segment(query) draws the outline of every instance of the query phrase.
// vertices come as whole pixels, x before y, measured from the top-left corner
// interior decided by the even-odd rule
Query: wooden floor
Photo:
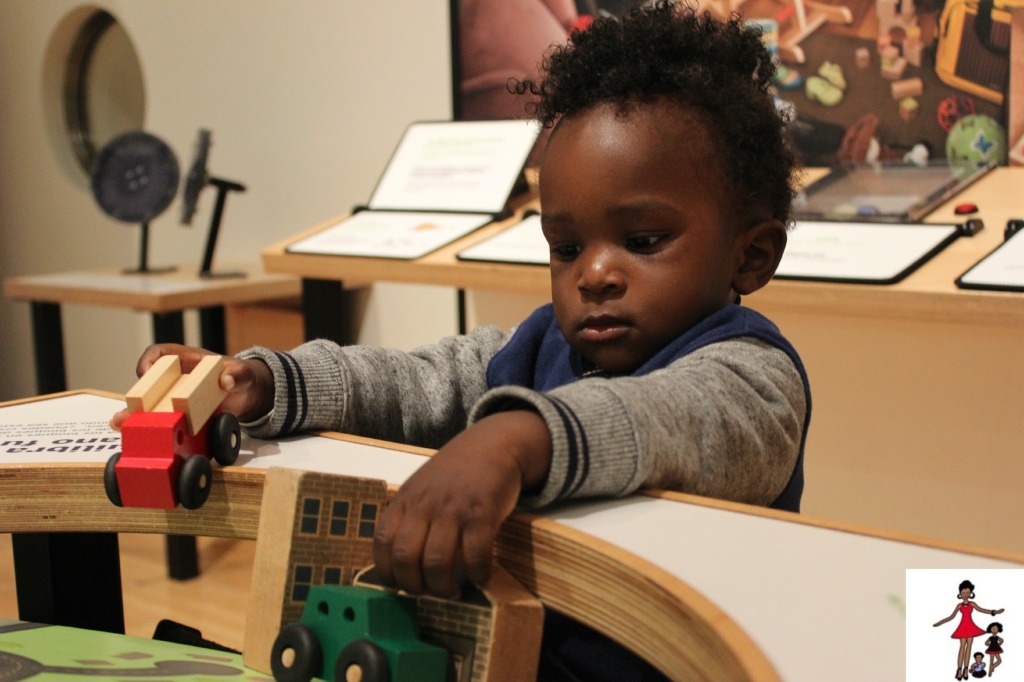
[[[163,536],[132,534],[122,534],[119,539],[124,600],[126,634],[150,639],[158,622],[165,618],[199,629],[205,638],[236,650],[241,650],[244,633],[244,625],[255,547],[254,541],[213,538],[199,538],[200,576],[186,582],[167,579]],[[0,533],[0,619],[17,619],[18,615],[14,583],[11,535]]]

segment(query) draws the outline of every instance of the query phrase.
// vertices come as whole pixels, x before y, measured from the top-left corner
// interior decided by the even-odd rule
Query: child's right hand
[[[224,367],[220,379],[220,387],[228,392],[221,405],[222,410],[235,415],[243,422],[253,421],[266,414],[272,409],[274,394],[273,376],[265,363],[256,359],[241,360],[224,355]],[[148,347],[139,358],[136,369],[137,376],[142,377],[161,356],[176,355],[180,358],[182,373],[189,373],[203,357],[215,353],[202,349],[176,344],[156,344]],[[110,426],[117,431],[130,413],[126,410],[121,410],[112,417]]]

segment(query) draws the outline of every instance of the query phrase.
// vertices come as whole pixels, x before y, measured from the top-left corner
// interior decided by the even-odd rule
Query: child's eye
[[[578,256],[582,248],[577,244],[564,243],[560,244],[551,244],[550,251],[553,256],[560,260],[570,260]]]
[[[635,235],[627,238],[626,243],[627,248],[634,251],[648,251],[656,247],[664,238],[660,235]]]

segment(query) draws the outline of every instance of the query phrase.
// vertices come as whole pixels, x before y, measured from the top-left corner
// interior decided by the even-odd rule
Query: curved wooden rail
[[[624,644],[674,679],[720,679],[770,682],[780,679],[770,662],[745,632],[714,604],[677,578],[627,551],[551,520],[527,514],[516,514],[506,523],[497,548],[500,563],[544,603],[587,624]],[[265,470],[233,467],[215,470],[212,493],[202,509],[194,511],[115,508],[106,500],[102,482],[103,464],[0,465],[0,532],[113,532],[200,535],[247,539],[256,539]]]

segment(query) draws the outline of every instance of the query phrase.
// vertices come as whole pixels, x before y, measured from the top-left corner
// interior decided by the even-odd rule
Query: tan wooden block
[[[895,81],[900,79],[906,69],[907,61],[902,57],[897,57],[892,63],[887,66],[883,66],[881,73],[882,77],[888,80]]]
[[[164,396],[178,380],[182,375],[179,356],[167,355],[159,358],[151,367],[132,387],[125,395],[127,407],[130,412],[145,411],[153,411]]]
[[[490,650],[486,675],[482,678],[488,682],[499,682],[503,680],[529,680],[536,679],[539,662],[544,615],[543,604],[505,569],[495,563],[490,580],[481,588],[492,605]]]
[[[295,518],[298,513],[297,501],[301,482],[305,475],[303,471],[273,467],[266,472],[257,535],[256,555],[253,567],[249,601],[245,622],[243,661],[248,668],[267,673],[271,670],[270,658],[273,644],[282,626],[282,606],[285,602],[288,572],[292,565],[291,548]]]
[[[891,95],[894,100],[899,101],[909,97],[920,97],[923,92],[923,83],[922,79],[917,77],[896,81],[891,84]]]
[[[220,379],[223,363],[223,357],[218,355],[210,355],[204,357],[190,372],[182,377],[168,392],[174,411],[179,411],[185,414],[189,430],[193,435],[198,432],[221,403],[227,394],[220,386]]]

